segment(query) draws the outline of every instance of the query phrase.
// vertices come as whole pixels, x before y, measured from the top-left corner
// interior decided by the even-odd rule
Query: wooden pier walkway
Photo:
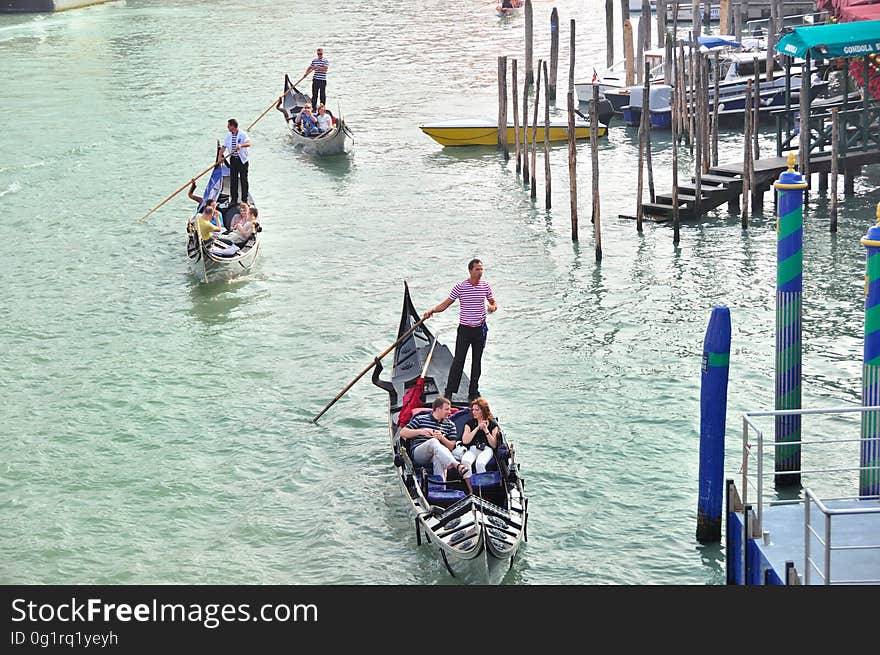
[[[691,176],[691,182],[678,185],[679,220],[694,220],[726,203],[730,211],[737,211],[740,205],[743,181],[743,161],[710,167],[701,178],[701,195],[697,203],[695,179]],[[788,160],[786,156],[754,160],[755,188],[752,197],[760,208],[763,194],[770,189],[781,173],[788,168]],[[664,194],[657,194],[654,202],[642,202],[643,220],[662,222],[673,220],[672,191]],[[839,156],[839,171],[858,169],[867,164],[880,163],[880,147],[872,149],[848,152],[845,158]],[[831,169],[831,154],[827,152],[811,155],[809,167],[811,173],[828,173]],[[621,215],[622,218],[636,218],[630,215]]]

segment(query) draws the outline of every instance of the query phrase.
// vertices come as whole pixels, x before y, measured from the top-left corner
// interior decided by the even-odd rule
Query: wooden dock
[[[678,185],[679,220],[695,220],[726,203],[730,211],[737,211],[742,193],[743,177],[743,162],[724,164],[712,167],[701,178],[701,195],[698,203],[696,195],[695,181],[692,176],[690,183]],[[788,160],[786,156],[754,160],[755,191],[752,195],[760,208],[763,194],[770,189],[781,173],[788,168]],[[673,217],[672,191],[656,195],[655,202],[642,202],[644,219],[656,222],[670,221]],[[867,164],[880,163],[880,148],[864,151],[848,152],[845,159],[839,157],[839,171],[843,174],[845,170],[857,169]],[[810,158],[810,173],[828,173],[831,169],[832,158],[830,153],[818,153]],[[621,218],[636,218],[633,216],[620,214]]]

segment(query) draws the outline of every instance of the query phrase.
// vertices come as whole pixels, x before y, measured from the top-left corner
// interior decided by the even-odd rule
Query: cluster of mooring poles
[[[702,194],[702,179],[710,167],[718,164],[718,83],[719,60],[716,52],[710,64],[709,55],[703,55],[696,44],[701,32],[701,21],[695,21],[690,36],[691,47],[686,51],[687,41],[677,38],[678,29],[679,1],[673,0],[672,5],[671,27],[666,24],[666,3],[662,2],[657,4],[657,47],[666,49],[663,70],[663,84],[670,87],[671,123],[673,150],[673,187],[671,195],[671,210],[673,226],[673,242],[677,244],[680,239],[680,190],[693,192],[697,212]],[[651,21],[643,18],[639,21],[638,58],[634,63],[632,49],[632,31],[627,0],[621,3],[626,74],[626,85],[631,86],[637,78],[643,86],[641,113],[638,131],[638,176],[635,220],[637,232],[642,234],[645,208],[644,196],[646,185],[650,206],[656,202],[652,159],[650,107],[652,72],[644,64],[644,53],[651,45]],[[694,186],[680,186],[678,182],[678,149],[684,143],[694,157]],[[606,49],[609,63],[613,58],[613,34],[610,19],[606,23]],[[710,68],[714,68],[715,87],[714,102],[709,102]],[[651,15],[649,3],[643,0],[642,17]],[[709,5],[706,1],[704,16],[708,17]],[[612,6],[610,0],[606,4],[606,10]]]
[[[776,115],[776,158],[760,151],[762,89],[780,67],[773,47],[782,26],[781,0],[771,0],[766,62],[753,58],[754,78],[745,83],[742,159],[726,164],[719,164],[719,142],[721,103],[719,52],[700,52],[699,40],[703,30],[700,19],[693,22],[687,35],[678,35],[680,0],[672,0],[667,26],[667,0],[657,4],[656,43],[665,50],[663,84],[669,87],[673,169],[671,194],[657,194],[654,183],[651,111],[652,73],[643,54],[651,47],[652,27],[649,0],[642,0],[643,12],[634,41],[628,0],[620,0],[626,87],[641,87],[641,114],[638,127],[638,156],[636,212],[634,217],[638,234],[646,217],[672,220],[674,245],[680,242],[680,223],[683,218],[698,218],[726,202],[729,211],[740,215],[742,228],[748,228],[751,216],[763,211],[764,194],[774,186],[777,176],[787,169],[784,152],[798,151],[798,171],[804,180],[803,196],[807,202],[812,172],[819,175],[819,190],[830,194],[830,231],[837,231],[838,175],[844,174],[844,195],[854,193],[854,178],[864,164],[880,159],[880,148],[869,149],[870,136],[862,136],[862,144],[853,146],[846,129],[869,133],[865,123],[869,108],[867,92],[858,109],[863,113],[860,122],[850,110],[856,103],[849,99],[848,66],[843,68],[843,99],[839,107],[829,105],[826,112],[811,111],[811,54],[795,55],[805,60],[800,75],[799,102],[793,107],[792,63],[794,58],[779,51],[785,70],[785,108]],[[519,94],[518,61],[512,59],[513,123],[516,171],[536,201],[538,184],[537,156],[540,107],[543,103],[544,207],[549,211],[553,199],[550,158],[550,103],[556,101],[560,27],[557,9],[550,14],[550,59],[538,58],[536,71],[533,65],[533,12],[531,0],[525,0],[525,69],[521,99]],[[574,89],[576,21],[571,20],[567,98],[569,191],[572,242],[579,239],[576,132],[577,100]],[[597,261],[602,258],[598,152],[598,82],[594,80],[589,120],[592,173],[592,217]],[[510,157],[508,139],[508,57],[498,57],[498,143],[506,161]],[[749,3],[727,0],[721,4],[721,33],[733,31],[741,39],[743,19],[749,15]],[[614,0],[606,0],[606,62],[613,66],[614,53],[613,32]],[[691,180],[679,183],[678,155],[684,146],[693,157]],[[868,86],[878,69],[875,55],[866,58],[864,86]],[[703,0],[703,18],[709,17],[710,3]],[[684,4],[693,11],[700,7],[700,1]]]
[[[537,200],[537,163],[539,110],[542,103],[541,91],[543,85],[543,104],[544,204],[548,211],[552,205],[552,185],[550,159],[550,103],[556,101],[557,91],[556,85],[559,49],[559,18],[556,8],[552,9],[550,21],[551,44],[549,61],[539,58],[535,72],[533,68],[533,13],[531,0],[525,0],[525,67],[522,94],[522,120],[520,124],[518,60],[511,57],[511,77],[515,167],[517,175],[521,174],[523,184],[529,188],[531,199]],[[576,116],[581,114],[576,108],[574,85],[576,23],[572,18],[570,22],[570,53],[567,95],[569,187],[571,220],[571,238],[573,242],[579,241],[578,222],[577,185]],[[597,114],[598,88],[594,83],[589,118],[592,172],[592,220],[594,231],[596,260],[601,260],[602,254],[599,191],[598,137],[599,123]],[[506,162],[510,157],[508,138],[508,109],[507,56],[498,56],[498,145]],[[530,109],[530,90],[533,84],[535,88],[534,99]]]

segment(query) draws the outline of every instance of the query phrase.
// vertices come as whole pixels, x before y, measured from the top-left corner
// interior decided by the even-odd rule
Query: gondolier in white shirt
[[[473,259],[468,263],[469,278],[455,285],[450,292],[449,297],[423,314],[424,319],[430,318],[433,314],[443,311],[458,299],[460,309],[454,359],[450,371],[444,394],[446,398],[452,399],[460,384],[467,350],[471,348],[471,370],[467,401],[480,397],[479,380],[481,373],[481,359],[486,339],[486,314],[495,312],[498,308],[491,286],[481,278],[484,270],[481,260]]]
[[[229,159],[230,177],[230,200],[232,205],[238,205],[239,179],[241,183],[241,199],[247,203],[249,194],[248,175],[249,149],[251,145],[248,134],[238,126],[238,121],[234,118],[230,118],[227,123],[228,132],[221,152],[221,156],[226,152],[230,153]]]

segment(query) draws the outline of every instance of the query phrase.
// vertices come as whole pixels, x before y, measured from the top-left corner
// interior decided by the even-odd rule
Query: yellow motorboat
[[[456,119],[447,121],[419,125],[421,130],[443,146],[488,145],[496,145],[498,141],[498,132],[497,121],[490,119]],[[556,120],[550,122],[549,139],[551,141],[568,141],[568,122]],[[575,139],[590,139],[590,124],[578,119],[575,123]],[[515,126],[509,122],[507,128],[508,143],[512,145],[515,139]],[[540,121],[537,130],[537,143],[543,143],[545,127]],[[598,137],[605,136],[607,130],[606,126],[599,124],[598,129]],[[524,129],[520,126],[520,141],[524,142]],[[528,131],[529,140],[533,139],[531,126]]]

